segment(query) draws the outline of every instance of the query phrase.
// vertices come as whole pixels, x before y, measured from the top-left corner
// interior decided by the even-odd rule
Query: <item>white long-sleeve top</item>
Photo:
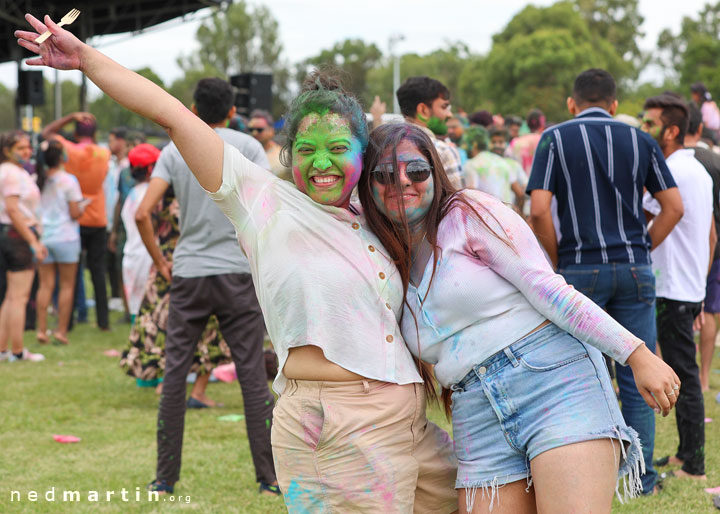
[[[548,319],[580,340],[592,345],[621,363],[642,343],[593,302],[565,282],[564,278],[553,271],[530,228],[523,219],[497,199],[480,191],[464,190],[461,194],[468,200],[487,225],[482,222],[474,212],[458,202],[441,221],[438,231],[438,244],[442,250],[430,289],[433,259],[428,261],[419,287],[409,286],[405,311],[402,321],[402,332],[412,353],[435,365],[435,374],[439,382],[446,387],[459,382],[474,366],[523,337]]]

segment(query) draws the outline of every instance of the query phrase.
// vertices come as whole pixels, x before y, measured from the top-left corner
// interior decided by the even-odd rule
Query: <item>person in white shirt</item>
[[[122,265],[124,294],[127,299],[132,324],[138,315],[152,264],[152,259],[143,242],[142,238],[135,221],[135,216],[148,188],[150,175],[160,155],[160,150],[147,142],[134,147],[128,155],[132,175],[136,183],[122,206],[121,217],[127,236],[126,242],[123,248]]]
[[[362,154],[367,143],[367,128],[361,106],[334,81],[317,74],[310,76],[287,116],[286,164],[292,164],[295,187],[249,161],[179,102],[155,84],[126,69],[57,26],[47,15],[44,24],[29,14],[25,18],[38,33],[49,28],[54,36],[38,46],[36,32],[16,31],[20,45],[39,55],[27,64],[80,70],[106,93],[122,105],[160,124],[166,129],[198,181],[234,225],[249,264],[269,334],[281,361],[274,388],[281,395],[273,413],[272,444],[279,485],[290,512],[421,512],[448,513],[457,511],[457,496],[453,487],[456,465],[448,435],[426,419],[422,376],[402,339],[397,320],[402,311],[403,291],[398,271],[377,238],[364,227],[364,216],[349,200],[362,170]]]
[[[687,105],[679,98],[665,94],[647,99],[644,106],[643,129],[658,141],[669,169],[679,189],[684,207],[684,215],[667,237],[652,253],[653,269],[656,276],[657,316],[657,335],[663,358],[675,371],[684,384],[677,401],[676,419],[680,443],[675,455],[656,460],[658,465],[679,464],[682,468],[673,473],[677,476],[705,479],[704,447],[705,441],[704,405],[696,356],[693,322],[700,315],[706,292],[706,282],[717,237],[714,224],[713,209],[712,180],[700,162],[695,159],[693,150],[683,148],[689,120]],[[643,202],[643,209],[652,217],[660,211],[659,204],[646,193]]]
[[[82,195],[77,178],[63,169],[65,154],[62,144],[52,139],[42,144],[44,166],[47,168],[44,177],[41,169],[38,174],[38,186],[42,188],[41,207],[43,231],[41,237],[42,242],[48,250],[48,256],[39,266],[38,273],[39,285],[36,297],[37,307],[37,331],[36,336],[39,342],[46,343],[50,340],[47,325],[47,312],[56,283],[58,287],[58,321],[56,330],[52,334],[55,340],[63,344],[68,344],[67,332],[71,315],[77,268],[81,250],[80,231],[77,219],[82,213],[81,203]]]

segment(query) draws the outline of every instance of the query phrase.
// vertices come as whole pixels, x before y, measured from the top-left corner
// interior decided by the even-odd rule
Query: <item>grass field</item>
[[[285,511],[282,500],[258,495],[243,422],[238,423],[219,421],[218,416],[244,413],[237,384],[211,384],[207,392],[213,399],[225,403],[225,408],[201,411],[189,411],[186,418],[182,479],[176,486],[176,497],[149,503],[144,487],[155,475],[155,432],[157,397],[152,389],[141,389],[117,367],[118,359],[103,356],[105,349],[123,349],[130,325],[120,323],[116,314],[111,333],[100,333],[90,324],[78,325],[71,335],[71,346],[39,346],[30,332],[25,333],[28,349],[46,354],[46,361],[39,363],[0,363],[0,512],[166,512],[185,511],[215,513],[273,513]],[[633,500],[626,505],[615,504],[614,513],[713,513],[711,498],[703,489],[720,485],[720,454],[717,447],[720,440],[720,407],[713,398],[720,388],[720,373],[712,376],[712,392],[706,396],[706,415],[716,420],[707,426],[707,462],[708,482],[704,484],[678,479],[669,481],[660,496]],[[656,456],[671,454],[678,442],[672,413],[668,418],[658,418]],[[78,444],[61,444],[53,441],[52,434],[69,434],[82,438]],[[64,503],[61,496],[66,491],[81,491],[81,501]],[[433,408],[430,418],[447,428],[448,424],[438,408]],[[89,491],[99,491],[99,502],[88,501]],[[55,489],[55,502],[45,500],[45,494]],[[32,490],[38,493],[37,502],[30,501],[27,496]],[[120,498],[123,487],[127,492],[127,503]],[[21,499],[11,497],[13,491],[20,491]],[[107,491],[116,491],[108,502]],[[136,491],[140,491],[141,501],[136,501]],[[716,368],[720,368],[720,358],[715,359]]]

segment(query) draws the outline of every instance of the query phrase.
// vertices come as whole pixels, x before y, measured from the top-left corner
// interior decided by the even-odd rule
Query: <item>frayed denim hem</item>
[[[613,426],[612,434],[609,438],[614,449],[615,442],[620,441],[621,454],[615,491],[618,500],[623,503],[629,499],[636,498],[642,494],[642,484],[641,477],[645,472],[645,465],[642,453],[642,448],[638,434],[634,429],[626,426]],[[456,483],[456,489],[465,489],[467,510],[472,511],[478,490],[480,490],[483,499],[490,498],[489,510],[491,513],[496,502],[500,504],[499,489],[506,484],[526,478],[527,484],[526,493],[532,486],[532,478],[529,468],[526,473],[521,475],[514,474],[503,477],[495,477],[490,481],[475,482],[465,481]],[[607,435],[607,430],[603,430],[601,435]]]
[[[524,479],[527,481],[526,492],[529,492],[532,485],[532,478],[528,468],[527,472],[521,475],[515,474],[511,475],[507,475],[501,478],[496,477],[489,481],[485,481],[478,483],[472,483],[466,482],[460,483],[456,483],[456,489],[465,489],[467,511],[472,512],[478,490],[481,490],[481,499],[490,498],[489,512],[492,512],[496,499],[499,506],[500,503],[499,491],[504,485]]]
[[[613,444],[616,439],[622,442],[629,441],[626,449],[626,444],[620,444],[621,450],[621,461],[619,466],[618,477],[616,488],[616,495],[621,504],[626,500],[638,497],[642,494],[642,485],[641,476],[646,472],[645,464],[642,452],[642,446],[637,432],[633,429],[627,426],[621,427],[615,426],[615,438],[611,438]],[[623,487],[623,491],[621,495],[620,489],[621,481]]]

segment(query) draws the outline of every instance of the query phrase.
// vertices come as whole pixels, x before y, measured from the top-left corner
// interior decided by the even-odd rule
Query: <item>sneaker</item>
[[[11,354],[12,353],[8,350],[9,351],[4,351],[0,352],[0,362],[8,360]]]
[[[174,490],[174,485],[170,485],[164,480],[153,480],[147,487],[148,491],[155,492],[162,494],[168,493],[169,494],[173,494]]]
[[[280,496],[282,494],[278,485],[269,484],[263,481],[259,481],[259,493],[263,494],[264,493],[269,493],[273,495]]]
[[[10,362],[14,362],[20,360],[33,362],[37,362],[45,360],[44,355],[36,353],[32,353],[28,350],[24,348],[21,359],[17,357],[11,353],[7,360]]]
[[[117,297],[113,297],[108,300],[108,306],[109,310],[117,312],[124,312],[124,304],[121,298]]]

